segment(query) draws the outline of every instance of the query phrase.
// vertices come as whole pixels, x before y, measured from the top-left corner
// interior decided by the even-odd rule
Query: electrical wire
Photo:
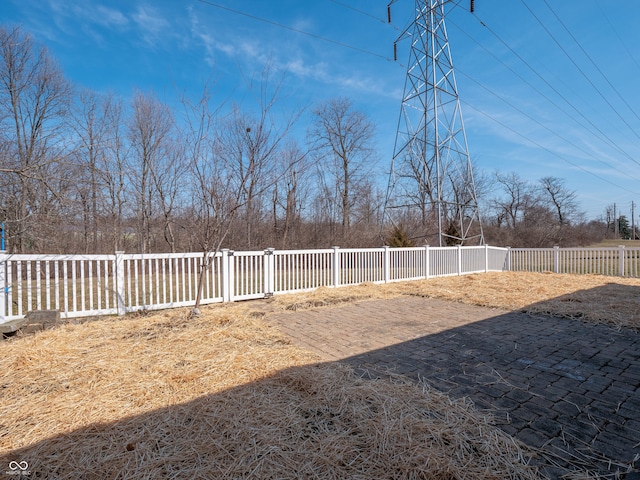
[[[622,39],[617,30],[607,15],[604,9],[600,5],[598,0],[595,1],[595,2],[602,14],[602,15],[607,21],[612,30],[617,37],[620,43],[624,48],[632,61],[640,71],[640,65],[638,61],[626,44]]]
[[[536,20],[549,36],[586,80],[595,90],[603,100],[638,139],[640,139],[640,135],[636,131],[611,103],[597,86],[593,82],[580,66],[578,65],[555,37],[535,13],[527,4],[525,0],[520,0],[523,5]]]
[[[570,140],[557,133],[556,131],[534,118],[526,112],[516,106],[497,93],[493,91],[459,69],[456,70],[467,78],[475,83],[489,93],[502,101],[506,104],[556,137],[562,140],[581,152],[608,167],[616,170],[628,177],[629,177],[628,173],[618,169],[597,157],[591,152],[581,147]],[[571,162],[567,162],[574,166],[576,165]],[[604,182],[604,178],[600,177]]]
[[[640,162],[623,149],[600,128],[581,111],[568,99],[550,82],[545,78],[525,59],[517,52],[489,26],[476,15],[478,22],[500,42],[504,46],[538,78],[557,95],[574,111],[607,141],[607,143],[624,156],[639,166]],[[579,125],[583,125],[576,121]],[[571,118],[571,115],[567,115]]]
[[[349,49],[392,62],[393,60],[383,55],[328,38],[257,16],[221,5],[207,0],[197,0],[201,3],[258,21]],[[564,157],[532,139],[526,136],[467,102],[462,101],[464,104],[530,143],[544,150],[572,166],[604,182],[635,195],[639,194],[602,177]],[[479,19],[481,25],[486,28],[521,61],[540,78],[573,109],[613,145],[618,150],[636,163],[640,163],[624,151],[561,94],[489,27]],[[548,131],[581,151],[609,167],[624,173],[611,165],[597,158],[590,153],[547,127],[543,124],[463,72],[457,69],[461,74],[470,79],[517,111]],[[633,132],[636,136],[640,137],[606,98],[602,93],[588,78],[584,72],[571,58],[551,33],[542,23],[538,17],[524,4],[526,8],[542,26],[549,35],[587,80],[619,117]],[[334,3],[381,22],[386,23],[383,19],[336,0],[329,0]],[[553,105],[571,118],[567,113],[520,75],[507,66],[517,76]],[[454,3],[453,9],[460,8],[460,0]],[[507,65],[492,54],[490,54],[504,66]],[[556,17],[555,13],[544,0],[548,7]],[[393,4],[398,0],[393,0],[389,5]],[[473,39],[478,44],[487,51],[483,46]],[[572,37],[578,43],[574,36],[569,33]],[[574,119],[580,126],[585,127]],[[566,25],[562,24],[567,31]],[[592,59],[587,57],[595,64]],[[598,69],[603,76],[605,75]]]
[[[299,29],[292,27],[270,20],[254,15],[234,9],[206,0],[198,0],[200,3],[236,14],[280,28],[311,37],[315,39],[336,45],[366,54],[372,56],[383,59],[389,62],[393,62],[393,59],[377,53],[328,38]]]
[[[640,192],[633,191],[596,174],[585,168],[567,159],[556,152],[533,140],[492,116],[469,103],[464,101],[460,101],[470,108],[493,121],[505,129],[513,133],[541,149],[558,158],[576,168],[596,178],[601,181],[609,184],[619,189],[626,191],[635,195],[640,195]]]
[[[556,132],[483,85],[456,67],[456,70],[482,87],[530,120],[572,147],[606,166],[609,169],[615,170],[629,178],[628,173],[597,157],[591,152],[560,135]],[[617,184],[572,161],[553,151],[538,142],[515,130],[475,107],[464,102],[472,108],[525,140],[575,168],[586,173],[602,182],[608,183],[617,188],[634,194],[638,193]],[[479,20],[481,25],[486,28],[535,74],[540,78],[590,125],[604,137],[614,148],[634,162],[639,163],[619,146],[589,119],[552,85],[547,81],[524,59],[519,55],[503,40],[483,22]],[[583,128],[589,132],[589,129],[550,98],[534,86],[530,82],[470,36],[465,30],[458,27],[461,31],[482,48],[501,64],[511,71],[527,85],[539,94],[554,106]],[[385,208],[388,201],[388,197],[385,201]],[[459,2],[454,7],[460,7]],[[387,191],[391,186],[387,184]]]
[[[548,3],[547,0],[543,0],[545,4],[565,30],[570,36],[584,54],[585,55],[611,88],[617,95],[624,104],[625,104],[638,120],[640,120],[640,117],[612,83],[607,76],[599,67],[593,59],[581,44],[567,27],[560,17],[556,13],[551,7]]]
[[[378,21],[384,24],[387,24],[387,21],[383,19],[362,10],[360,10],[354,7],[344,3],[337,0],[328,0],[331,1],[331,2],[358,13]]]
[[[586,130],[593,134],[592,131],[559,105],[552,99],[534,85],[527,79],[499,58],[491,51],[471,36],[466,31],[450,20],[449,19],[448,23],[459,29],[465,35],[495,60],[515,75],[525,84],[573,121]],[[565,97],[561,96],[566,103],[567,103],[591,125],[602,136],[601,140],[606,139],[610,145],[632,161],[640,164],[640,163],[620,147],[604,132],[585,116],[572,104]],[[600,159],[593,157],[608,167],[628,176],[628,173]],[[533,68],[529,64],[525,64],[531,69]],[[640,181],[638,178],[632,177],[636,180]],[[490,93],[497,95],[494,91]],[[488,89],[480,84],[483,88]]]

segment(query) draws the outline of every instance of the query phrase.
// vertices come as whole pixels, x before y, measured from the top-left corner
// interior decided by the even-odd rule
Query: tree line
[[[282,79],[267,65],[249,87],[257,104],[248,106],[219,101],[214,94],[215,85],[205,84],[197,98],[183,97],[172,107],[150,91],[135,91],[127,104],[116,95],[73,87],[49,53],[20,28],[0,26],[0,219],[3,223],[7,250],[16,253],[77,253],[214,251],[222,247],[237,249],[342,247],[360,247],[387,244],[436,244],[433,215],[408,211],[390,227],[383,217],[385,191],[376,178],[378,157],[375,146],[376,125],[347,98],[326,99],[309,108],[288,112],[279,107]],[[574,195],[560,178],[546,177],[534,185],[512,173],[497,172],[492,176],[477,174],[478,195],[485,199],[482,212],[485,240],[492,244],[520,246],[589,243],[608,235],[606,221],[585,222]]]

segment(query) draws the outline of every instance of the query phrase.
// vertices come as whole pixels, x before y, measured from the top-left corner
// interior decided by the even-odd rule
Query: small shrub
[[[392,232],[387,236],[386,241],[386,245],[396,248],[401,247],[410,247],[415,246],[414,244],[403,229],[402,226],[394,226]]]

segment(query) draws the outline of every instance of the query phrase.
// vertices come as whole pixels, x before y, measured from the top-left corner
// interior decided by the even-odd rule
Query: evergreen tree
[[[618,229],[619,235],[621,239],[630,239],[631,237],[631,230],[628,219],[623,215],[621,215],[618,219]]]

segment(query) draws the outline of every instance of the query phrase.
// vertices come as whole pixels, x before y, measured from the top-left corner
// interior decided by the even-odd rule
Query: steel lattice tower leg
[[[411,39],[411,46],[400,116],[396,137],[385,207],[385,221],[395,222],[404,215],[421,221],[423,227],[437,222],[439,244],[483,244],[484,240],[473,174],[445,22],[445,4],[451,0],[415,0],[415,21],[397,40]]]

